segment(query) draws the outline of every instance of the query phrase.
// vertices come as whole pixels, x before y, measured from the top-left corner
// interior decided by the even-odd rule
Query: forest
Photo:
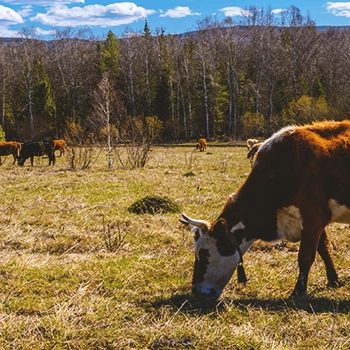
[[[220,22],[212,16],[200,21],[194,31],[178,35],[166,35],[166,28],[151,29],[145,19],[143,32],[128,30],[118,37],[111,30],[103,40],[94,37],[89,28],[78,30],[68,28],[56,32],[55,40],[38,40],[30,28],[24,28],[19,39],[0,39],[0,95],[1,107],[0,125],[7,141],[52,138],[67,138],[81,144],[106,141],[106,134],[115,142],[128,140],[136,125],[144,129],[156,126],[159,142],[182,142],[204,137],[210,140],[237,140],[249,137],[267,137],[280,128],[291,123],[303,124],[317,120],[332,119],[337,120],[350,118],[350,27],[320,27],[308,16],[304,16],[297,7],[293,7],[277,18],[267,9],[250,7],[250,15],[235,24],[229,17]]]

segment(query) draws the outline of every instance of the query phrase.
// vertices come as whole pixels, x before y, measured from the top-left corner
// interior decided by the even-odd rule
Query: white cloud
[[[31,0],[30,3],[31,6],[54,6],[62,4],[82,3],[85,3],[85,0],[51,0],[53,1],[47,0]],[[4,0],[1,2],[16,5],[28,5],[28,1],[24,0]]]
[[[29,6],[23,6],[18,12],[22,17],[26,17],[30,16],[30,15],[33,11],[32,6],[28,5]]]
[[[6,27],[4,26],[0,26],[0,37],[5,38],[9,38],[20,37],[20,33],[19,32],[14,30],[10,30]]]
[[[166,12],[161,14],[160,17],[182,18],[184,17],[191,16],[195,15],[199,17],[200,13],[194,12],[188,7],[184,7],[178,6],[176,8],[167,10]]]
[[[35,33],[40,36],[51,35],[53,35],[57,32],[54,30],[44,30],[41,28],[37,27],[36,29],[35,27]]]
[[[328,2],[327,1],[326,6],[327,11],[336,16],[349,17],[350,17],[350,2]]]
[[[286,9],[275,9],[270,12],[274,14],[278,14],[289,11]]]
[[[129,2],[125,2],[121,3],[115,3],[104,6],[100,5],[90,5],[83,7],[77,7],[69,8],[65,5],[50,7],[46,13],[40,13],[35,16],[30,18],[31,21],[37,21],[45,25],[58,26],[69,26],[73,27],[78,26],[116,26],[133,23],[135,21],[145,18],[149,15],[154,14],[156,11],[143,8]]]
[[[226,7],[219,10],[220,11],[224,12],[224,15],[228,17],[239,16],[249,16],[251,15],[250,11],[242,9],[243,8],[237,7]]]
[[[12,9],[4,6],[2,5],[0,5],[0,21],[7,24],[17,24],[24,23],[24,21],[20,14],[19,14]]]

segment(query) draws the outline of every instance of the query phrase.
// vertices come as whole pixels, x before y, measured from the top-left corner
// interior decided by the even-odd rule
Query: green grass
[[[190,295],[193,261],[193,246],[192,235],[179,221],[179,213],[135,215],[127,211],[131,204],[147,196],[158,196],[170,198],[189,216],[202,219],[215,219],[222,209],[227,196],[241,185],[250,170],[245,147],[228,147],[209,145],[207,152],[193,152],[193,144],[188,147],[154,147],[150,161],[144,169],[127,170],[116,167],[108,171],[103,151],[91,169],[71,171],[68,166],[69,159],[58,157],[55,167],[48,167],[46,160],[35,162],[33,169],[27,163],[23,168],[12,166],[8,159],[0,169],[0,301],[0,349],[348,349],[350,345],[350,286],[349,225],[332,225],[329,230],[334,246],[335,263],[343,285],[337,289],[326,289],[326,278],[323,264],[318,256],[310,274],[309,298],[301,300],[288,300],[297,276],[297,258],[298,244],[273,245],[257,242],[245,256],[245,269],[249,280],[246,285],[238,285],[236,273],[218,301],[208,298],[196,299]],[[116,246],[106,246],[105,234],[116,241]]]

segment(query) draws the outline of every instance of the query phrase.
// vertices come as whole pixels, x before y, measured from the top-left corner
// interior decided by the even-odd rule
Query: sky
[[[68,28],[77,31],[81,28],[89,27],[94,36],[103,39],[110,29],[116,36],[121,36],[128,31],[138,32],[143,30],[146,18],[152,33],[158,28],[163,28],[166,34],[176,34],[195,30],[198,22],[209,16],[221,22],[226,17],[231,17],[234,23],[238,23],[243,15],[249,15],[248,9],[251,5],[265,10],[271,9],[275,16],[293,6],[299,8],[302,15],[311,17],[317,26],[345,26],[350,25],[350,2],[330,2],[319,0],[302,1],[298,0],[249,0],[135,0],[131,2],[118,2],[110,0],[0,0],[0,37],[20,37],[20,32],[27,30],[35,33],[36,37],[40,39],[51,39],[56,30],[62,31]]]

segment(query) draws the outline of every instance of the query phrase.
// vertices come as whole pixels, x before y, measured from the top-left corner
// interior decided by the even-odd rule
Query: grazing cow
[[[259,140],[255,139],[247,139],[246,143],[248,151],[253,147],[253,145],[259,142]]]
[[[195,150],[196,149],[199,149],[200,152],[205,151],[207,147],[206,140],[205,138],[200,138],[197,143],[196,146]]]
[[[49,141],[28,141],[23,143],[18,160],[18,165],[23,166],[26,160],[30,157],[31,163],[32,167],[34,163],[34,156],[39,157],[44,156],[42,155],[47,155],[49,159],[49,165],[55,165],[55,159],[54,146],[53,139]]]
[[[11,142],[0,142],[0,165],[2,165],[1,156],[5,156],[12,155],[14,159],[13,164],[13,166],[18,158],[21,147],[21,143],[13,141],[9,141]]]
[[[238,278],[244,281],[243,256],[255,240],[273,241],[282,239],[294,242],[300,241],[298,260],[299,274],[291,297],[305,297],[307,292],[308,275],[317,251],[324,262],[329,286],[336,287],[340,283],[330,254],[331,244],[325,229],[328,224],[335,222],[350,224],[350,121],[335,122],[329,121],[303,126],[289,126],[274,134],[261,145],[252,169],[245,182],[235,193],[230,195],[221,213],[214,222],[193,219],[183,215],[180,221],[191,227],[194,234],[195,256],[192,290],[194,294],[201,294],[219,296],[229,281],[236,267],[238,267]]]
[[[252,166],[254,158],[255,154],[256,154],[263,143],[261,142],[259,143],[255,143],[248,152],[247,155],[247,157],[250,161]]]
[[[64,140],[60,139],[55,139],[54,141],[53,139],[54,145],[54,151],[56,151],[56,150],[60,151],[60,155],[59,156],[65,155],[64,154],[66,146],[66,142]]]

